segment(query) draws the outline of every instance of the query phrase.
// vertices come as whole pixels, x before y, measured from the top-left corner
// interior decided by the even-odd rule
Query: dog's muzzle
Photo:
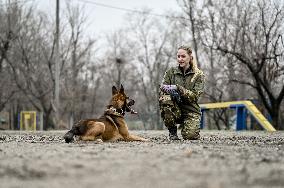
[[[127,112],[131,112],[132,108],[131,110],[131,105],[132,107],[135,103],[135,100],[131,99],[129,99],[125,107],[125,111]]]
[[[131,99],[130,98],[128,103],[127,101],[127,106],[129,106],[129,107],[134,105],[135,104],[135,100]]]

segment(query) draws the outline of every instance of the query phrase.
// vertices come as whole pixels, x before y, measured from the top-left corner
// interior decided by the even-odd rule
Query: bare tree
[[[200,67],[202,66],[202,64],[199,60],[199,50],[200,42],[198,42],[198,36],[197,31],[198,23],[197,16],[197,4],[196,0],[178,0],[176,1],[180,4],[183,11],[186,15],[185,19],[182,18],[180,21],[183,23],[190,32],[191,34],[191,38],[193,47],[195,54],[196,61],[198,62]]]
[[[227,77],[230,83],[234,82],[243,85],[247,85],[244,87],[239,87],[239,91],[233,90],[235,93],[231,98],[239,99],[242,97],[247,97],[248,93],[252,96],[256,92],[271,117],[274,125],[277,129],[283,129],[279,123],[279,110],[284,97],[283,72],[283,18],[284,20],[283,5],[278,1],[251,1],[245,2],[236,0],[226,1],[211,1],[209,0],[200,2],[200,9],[195,11],[202,12],[196,19],[199,26],[198,31],[201,40],[204,47],[215,51],[214,54],[228,69],[223,71],[228,73]],[[222,88],[229,93],[234,85]],[[255,92],[251,92],[247,92],[248,88],[253,88]],[[238,93],[240,97],[235,95]],[[188,3],[191,1],[185,1]],[[218,68],[223,69],[220,66]]]
[[[7,57],[8,59],[11,52],[16,38],[16,34],[20,29],[21,28],[20,21],[18,18],[21,13],[21,7],[19,7],[17,3],[10,4],[12,5],[7,4],[6,6],[0,6],[0,18],[1,22],[0,31],[0,78],[1,76],[0,85],[0,112],[4,109],[6,105],[12,98],[17,91],[17,86],[16,88],[14,84],[13,86],[12,78],[12,74],[9,66],[7,62]]]
[[[43,15],[40,15],[37,20],[34,16],[30,16],[29,19],[20,24],[23,24],[21,29],[17,35],[17,37],[14,48],[13,55],[6,59],[12,69],[13,73],[14,80],[17,86],[26,97],[28,100],[37,111],[43,111],[45,120],[44,125],[45,128],[54,127],[54,125],[50,115],[53,109],[51,100],[52,96],[53,86],[51,81],[52,76],[51,63],[51,55],[46,58],[46,54],[50,53],[52,50],[47,47],[50,42],[48,39],[50,38],[44,26],[48,24],[43,20],[45,20]],[[28,15],[33,15],[30,11]]]
[[[58,128],[59,125],[55,125],[52,112],[55,110],[53,103],[55,87],[54,70],[54,29],[52,22],[48,19],[46,15],[40,12],[33,11],[31,7],[18,12],[22,14],[14,17],[20,18],[16,24],[20,26],[15,35],[12,48],[10,49],[9,56],[4,56],[13,76],[14,83],[27,100],[24,108],[33,109],[44,113],[44,129],[53,128]],[[81,110],[85,108],[83,104],[88,103],[85,99],[89,89],[87,65],[90,60],[89,53],[94,41],[89,39],[86,44],[82,37],[82,24],[85,22],[78,8],[73,10],[71,6],[68,6],[68,22],[70,27],[65,27],[65,32],[70,33],[70,39],[62,38],[61,59],[61,64],[62,82],[71,80],[71,83],[67,82],[64,86],[70,86],[70,93],[64,93],[64,88],[60,96],[64,99],[72,92],[76,92],[71,101],[78,99],[79,104],[78,107],[79,114],[83,114]],[[62,106],[64,107],[64,102]]]
[[[128,35],[133,44],[134,51],[132,51],[135,56],[136,73],[139,80],[139,94],[145,99],[144,105],[140,108],[142,112],[141,115],[145,124],[147,121],[150,125],[150,128],[158,129],[162,129],[159,110],[158,97],[159,90],[163,75],[170,65],[170,63],[175,62],[174,58],[175,56],[177,46],[180,42],[183,36],[183,32],[175,27],[178,25],[177,20],[163,20],[163,22],[159,19],[151,16],[147,10],[145,10],[145,14],[141,15],[130,15],[131,19],[129,21],[129,31]]]
[[[126,54],[131,54],[132,50],[128,48],[127,40],[126,31],[122,29],[120,29],[116,31],[106,35],[106,50],[103,55],[105,64],[107,65],[104,74],[106,79],[109,80],[110,85],[108,87],[115,85],[120,88],[121,83],[125,85],[127,81],[131,79],[132,75],[133,75],[131,71],[131,66],[130,62],[134,58],[129,55]]]
[[[95,39],[88,39],[85,34],[84,31],[86,24],[86,16],[83,14],[84,10],[82,7],[75,6],[70,3],[66,3],[67,11],[66,18],[67,16],[67,21],[65,29],[65,36],[69,37],[63,40],[66,40],[65,47],[66,50],[63,55],[65,56],[67,61],[63,63],[66,65],[62,68],[63,84],[63,88],[62,92],[64,102],[63,104],[64,114],[67,109],[69,118],[71,124],[73,124],[74,119],[79,120],[85,116],[88,109],[85,109],[85,105],[88,103],[87,101],[89,93],[88,93],[90,85],[88,84],[89,79],[88,75],[89,73],[88,69],[90,62],[91,57],[90,53],[95,42]]]
[[[280,106],[284,97],[284,70],[283,57],[284,53],[283,32],[284,10],[283,5],[278,5],[271,2],[264,1],[260,1],[256,3],[244,4],[235,23],[242,25],[237,44],[237,48],[233,49],[231,45],[224,46],[220,39],[220,43],[216,45],[216,49],[234,57],[245,66],[253,79],[252,81],[246,79],[238,80],[239,83],[248,85],[256,90],[261,100],[272,119],[273,124],[276,129],[283,129],[279,121],[280,117]],[[239,25],[232,25],[235,29]],[[232,32],[236,32],[236,30],[232,30]]]

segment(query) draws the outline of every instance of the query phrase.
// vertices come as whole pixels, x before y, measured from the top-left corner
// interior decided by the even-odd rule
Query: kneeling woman
[[[159,100],[161,115],[165,125],[169,131],[169,138],[172,140],[179,140],[177,133],[177,125],[175,124],[180,124],[181,128],[181,134],[183,139],[190,140],[200,139],[200,127],[201,113],[198,101],[204,89],[204,82],[205,78],[203,73],[197,66],[196,62],[193,58],[191,48],[187,46],[179,46],[177,53],[177,59],[178,65],[177,67],[173,67],[166,71],[162,82],[160,96]]]

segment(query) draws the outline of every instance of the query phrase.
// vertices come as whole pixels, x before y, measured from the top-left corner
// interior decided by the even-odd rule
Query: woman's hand
[[[160,87],[161,91],[162,91],[169,94],[174,90],[177,90],[177,86],[175,85],[164,85],[166,84],[163,85]]]
[[[179,104],[180,102],[181,104],[181,98],[176,85],[162,85],[161,90],[166,93],[170,95],[172,100]]]
[[[183,86],[177,85],[176,84],[177,90],[183,97],[186,93],[186,90]]]

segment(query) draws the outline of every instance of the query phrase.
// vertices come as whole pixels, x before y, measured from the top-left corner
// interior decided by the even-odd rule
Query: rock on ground
[[[260,131],[255,132],[247,131],[243,132],[223,131],[201,131],[201,140],[193,141],[177,141],[171,142],[167,140],[167,131],[130,131],[151,140],[145,143],[137,142],[122,142],[106,143],[84,142],[80,141],[68,144],[63,139],[64,131],[29,132],[17,131],[0,131],[0,187],[7,188],[11,187],[46,188],[66,187],[71,188],[83,187],[130,188],[150,187],[161,188],[186,188],[190,187],[197,188],[250,188],[284,187],[284,132],[277,132],[271,133]]]

